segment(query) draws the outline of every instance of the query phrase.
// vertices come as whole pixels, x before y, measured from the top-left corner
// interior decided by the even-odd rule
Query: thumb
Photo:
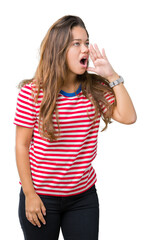
[[[96,73],[95,68],[91,67],[89,67],[88,66],[87,71],[94,72]]]

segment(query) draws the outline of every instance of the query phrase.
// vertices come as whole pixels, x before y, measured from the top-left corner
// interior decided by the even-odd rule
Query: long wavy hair
[[[89,35],[82,19],[76,16],[67,15],[61,18],[52,25],[49,29],[41,44],[40,49],[40,60],[33,78],[28,80],[24,80],[19,84],[19,88],[23,87],[25,84],[33,82],[35,83],[35,87],[31,90],[36,93],[35,101],[36,103],[41,89],[43,90],[43,98],[40,106],[39,121],[39,131],[42,136],[51,140],[49,141],[57,140],[60,132],[58,112],[56,102],[58,95],[62,87],[67,76],[68,68],[66,61],[66,55],[69,48],[70,43],[72,40],[72,31],[73,27],[78,26],[84,28],[89,38]],[[114,94],[113,90],[110,88],[107,79],[104,78],[95,74],[89,74],[86,70],[85,73],[81,75],[77,75],[77,79],[81,84],[82,91],[85,96],[90,99],[93,104],[95,108],[95,115],[93,121],[97,118],[99,112],[106,125],[103,130],[105,130],[110,122],[114,103],[112,106],[103,95],[107,92]],[[58,124],[58,128],[57,132],[53,125],[52,118],[54,111],[56,112],[56,119]],[[102,111],[102,106],[104,105],[108,108],[107,117]]]

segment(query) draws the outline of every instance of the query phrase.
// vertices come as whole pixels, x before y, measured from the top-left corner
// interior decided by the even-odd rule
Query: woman
[[[111,118],[119,122],[126,124],[130,124],[136,122],[136,115],[133,104],[127,91],[123,84],[123,78],[116,73],[110,64],[103,48],[101,53],[97,45],[89,45],[89,35],[83,21],[78,17],[69,15],[61,18],[51,26],[41,44],[40,61],[33,79],[24,81],[20,85],[21,89],[18,96],[16,114],[14,122],[16,125],[16,159],[22,187],[21,187],[19,207],[19,216],[25,239],[29,240],[48,239],[58,239],[60,228],[61,228],[65,240],[97,240],[99,228],[99,204],[97,192],[95,186],[97,180],[95,171],[92,166],[92,162],[96,156],[97,150],[97,140],[100,118],[102,118],[107,126]],[[93,62],[94,68],[88,67],[89,54]],[[86,71],[93,71],[95,74],[90,74]]]

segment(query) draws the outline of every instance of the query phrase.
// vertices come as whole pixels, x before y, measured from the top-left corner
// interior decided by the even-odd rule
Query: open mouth
[[[88,62],[87,58],[83,58],[80,60],[80,64],[85,67],[87,67],[87,62]]]

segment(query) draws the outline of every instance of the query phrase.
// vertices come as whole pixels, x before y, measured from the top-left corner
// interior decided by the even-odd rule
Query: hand
[[[28,220],[29,221],[35,226],[41,227],[40,221],[44,224],[46,224],[46,222],[43,216],[44,215],[45,217],[46,213],[46,209],[40,197],[35,193],[29,195],[27,195],[25,201],[26,212],[26,216]]]
[[[102,50],[102,54],[100,51],[97,45],[98,44],[94,44],[94,48],[93,45],[90,45],[89,49],[90,55],[91,58],[95,67],[89,67],[88,66],[87,71],[91,71],[96,73],[101,76],[111,81],[111,80],[113,81],[119,77],[119,76],[114,70],[108,60],[106,56],[104,48]]]

